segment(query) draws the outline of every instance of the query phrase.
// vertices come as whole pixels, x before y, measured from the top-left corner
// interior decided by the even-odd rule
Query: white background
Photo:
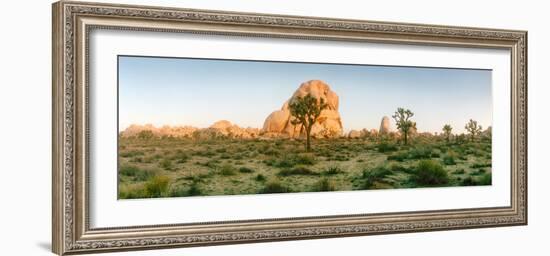
[[[506,50],[439,47],[383,44],[295,40],[184,34],[176,34],[160,37],[158,33],[129,31],[99,30],[91,33],[90,48],[90,145],[90,227],[138,226],[160,224],[256,219],[349,214],[491,207],[510,205],[510,88],[510,52]],[[116,200],[117,186],[117,132],[117,64],[117,54],[132,55],[215,58],[230,59],[254,59],[280,61],[295,61],[364,64],[492,69],[493,90],[493,158],[492,186],[355,191],[324,193],[309,193],[229,196],[214,196],[195,198],[172,198],[137,200]]]
[[[547,60],[550,56],[550,35],[545,25],[550,22],[544,1],[423,1],[377,1],[370,3],[349,0],[331,1],[268,0],[258,1],[137,1],[117,1],[131,3],[181,6],[197,8],[365,19],[404,22],[429,23],[519,29],[529,29],[529,226],[361,237],[224,246],[123,253],[119,255],[333,255],[337,254],[422,255],[467,255],[471,254],[504,255],[548,255],[549,250],[543,242],[548,242],[548,230],[550,226],[549,185],[550,175],[545,158],[547,153],[548,137],[546,133],[548,101],[550,80],[547,75],[549,64]],[[0,161],[0,194],[2,198],[2,208],[0,216],[1,255],[50,255],[51,155],[51,64],[50,51],[51,15],[49,1],[11,1],[4,4],[0,22],[2,30],[0,63],[2,68],[0,75]]]

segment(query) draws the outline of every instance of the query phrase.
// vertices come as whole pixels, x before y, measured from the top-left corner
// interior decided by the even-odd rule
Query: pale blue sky
[[[483,70],[355,65],[221,60],[119,56],[119,123],[121,131],[131,124],[178,125],[188,125],[206,128],[216,121],[224,119],[244,127],[262,127],[265,119],[272,111],[280,109],[282,105],[303,82],[314,79],[324,80],[340,98],[340,112],[345,130],[368,128],[378,128],[382,117],[392,115],[398,107],[410,108],[415,114],[418,131],[440,132],[443,125],[449,123],[454,127],[453,132],[464,132],[464,124],[471,118],[477,120],[485,128],[492,123],[491,70]]]

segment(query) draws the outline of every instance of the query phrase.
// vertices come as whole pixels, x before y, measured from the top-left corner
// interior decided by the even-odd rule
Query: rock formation
[[[379,130],[379,134],[386,134],[390,132],[390,121],[389,117],[385,116],[384,116],[381,121],[380,129]]]
[[[351,130],[348,134],[348,138],[360,138],[362,137],[362,133],[360,131],[356,130]]]
[[[304,134],[301,125],[294,125],[291,123],[292,117],[289,108],[289,103],[299,97],[303,97],[309,94],[318,100],[319,103],[322,98],[327,106],[321,113],[317,121],[312,127],[311,136],[318,138],[324,137],[326,138],[342,136],[343,127],[338,109],[339,100],[337,94],[330,89],[329,85],[319,80],[311,80],[301,84],[299,88],[295,91],[291,98],[284,103],[280,110],[272,112],[266,119],[261,133],[267,136],[275,136],[298,137]]]

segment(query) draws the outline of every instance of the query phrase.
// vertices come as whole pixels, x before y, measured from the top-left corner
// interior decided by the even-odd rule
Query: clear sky
[[[382,117],[392,115],[398,107],[412,109],[419,132],[440,132],[444,124],[451,124],[454,132],[463,132],[465,123],[471,118],[478,121],[484,129],[492,124],[491,70],[483,70],[357,65],[320,64],[277,62],[220,60],[119,56],[119,123],[121,131],[131,124],[176,125],[188,125],[206,128],[216,121],[224,119],[243,127],[261,128],[266,117],[273,111],[280,109],[302,82],[315,79],[324,80],[340,98],[339,110],[345,131],[366,128],[379,128]]]

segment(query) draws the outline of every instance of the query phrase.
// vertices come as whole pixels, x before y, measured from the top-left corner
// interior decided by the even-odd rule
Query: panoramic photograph
[[[137,56],[118,56],[118,199],[129,199],[315,192],[472,186],[492,185],[492,70],[447,68],[292,62],[180,58]]]

